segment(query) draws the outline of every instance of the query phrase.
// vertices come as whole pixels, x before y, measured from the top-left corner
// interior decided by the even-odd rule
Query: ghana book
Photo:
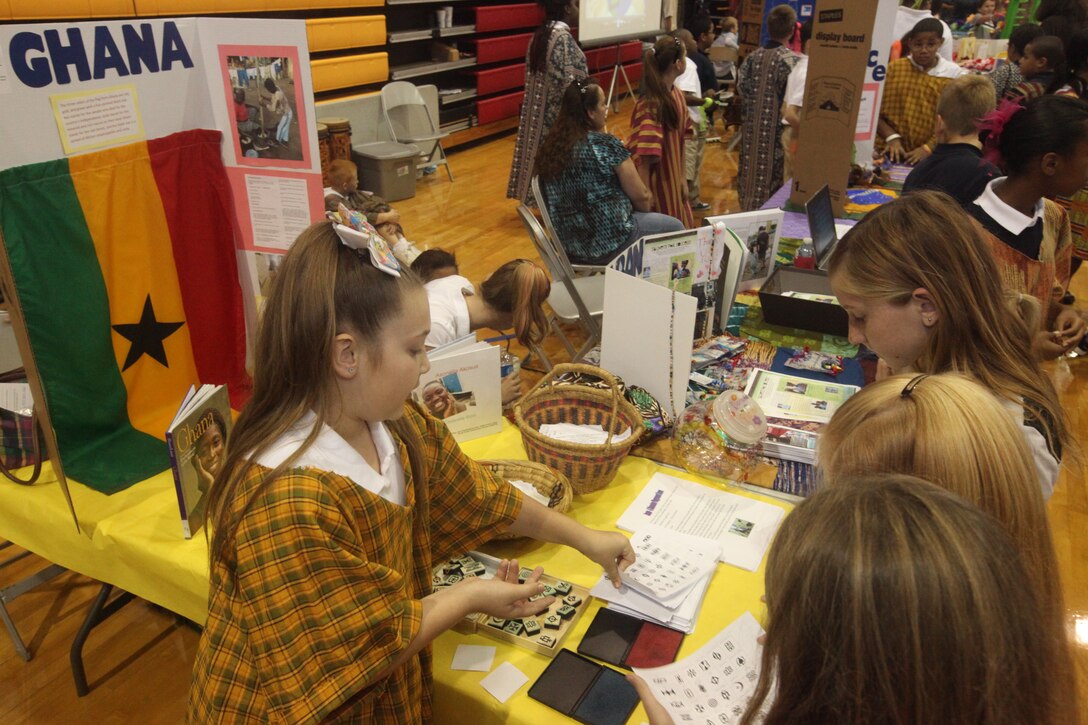
[[[179,506],[183,535],[188,540],[200,528],[204,519],[206,494],[225,460],[227,442],[231,425],[229,398],[226,386],[205,384],[197,388],[192,385],[165,434]]]

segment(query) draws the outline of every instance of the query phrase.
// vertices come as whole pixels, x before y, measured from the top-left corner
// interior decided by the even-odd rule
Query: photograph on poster
[[[296,76],[298,68],[297,50],[291,47],[237,46],[220,46],[219,51],[227,102],[233,128],[233,144],[239,165],[266,166],[309,167],[309,144],[305,130],[304,103]]]

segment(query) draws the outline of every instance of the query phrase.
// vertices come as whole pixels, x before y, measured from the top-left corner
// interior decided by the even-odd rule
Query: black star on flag
[[[151,300],[148,293],[140,320],[137,324],[117,324],[111,326],[116,332],[131,342],[130,348],[121,372],[128,369],[145,354],[153,358],[165,367],[169,367],[166,356],[163,341],[184,324],[184,322],[157,322]]]

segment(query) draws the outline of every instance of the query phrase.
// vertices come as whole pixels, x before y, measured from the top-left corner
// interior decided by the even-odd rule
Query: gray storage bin
[[[360,179],[360,188],[370,191],[388,201],[394,201],[413,197],[415,193],[416,169],[416,160],[420,153],[419,149],[414,145],[384,141],[362,144],[353,147],[353,159],[358,166]]]

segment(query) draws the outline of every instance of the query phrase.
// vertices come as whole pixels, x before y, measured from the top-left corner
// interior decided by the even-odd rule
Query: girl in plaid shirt
[[[226,460],[208,496],[212,531],[208,619],[198,649],[188,711],[189,722],[312,722],[329,720],[374,723],[430,722],[431,716],[431,641],[473,611],[509,619],[534,615],[547,607],[552,598],[527,601],[542,590],[539,569],[519,585],[517,562],[502,562],[494,579],[471,579],[433,593],[431,582],[432,563],[470,550],[502,531],[571,545],[602,565],[614,582],[635,557],[625,535],[589,529],[530,500],[465,457],[443,424],[405,400],[429,367],[424,344],[430,325],[427,301],[418,278],[408,269],[377,265],[366,246],[356,250],[352,237],[326,221],[308,228],[293,245],[273,283],[258,336],[253,395],[234,427]]]

